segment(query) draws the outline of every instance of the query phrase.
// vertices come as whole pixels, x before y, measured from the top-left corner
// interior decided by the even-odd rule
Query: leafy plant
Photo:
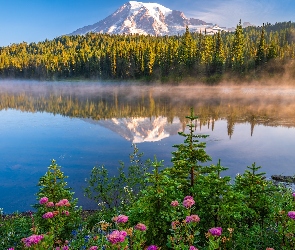
[[[3,249],[7,249],[11,247],[15,247],[15,249],[20,249],[18,246],[21,241],[21,239],[25,237],[31,233],[31,230],[32,220],[30,216],[18,213],[13,213],[15,214],[7,215],[1,215],[0,225],[0,248]]]
[[[143,190],[147,185],[145,178],[146,173],[148,173],[150,166],[149,162],[147,161],[143,164],[142,159],[143,154],[139,152],[137,147],[134,143],[133,148],[133,152],[130,156],[130,161],[131,165],[126,168],[125,164],[121,161],[118,170],[118,174],[114,176],[110,176],[109,172],[104,166],[96,167],[92,169],[90,177],[88,181],[88,186],[85,190],[85,195],[89,198],[95,200],[99,204],[99,208],[103,210],[106,214],[108,212],[112,213],[116,211],[124,212],[129,205],[136,200],[137,197],[140,190]]]
[[[61,171],[61,167],[57,165],[56,161],[52,160],[51,164],[48,168],[48,171],[40,179],[38,185],[40,188],[37,194],[38,203],[33,206],[37,209],[35,216],[36,225],[33,225],[33,232],[36,233],[43,234],[49,232],[54,235],[53,239],[54,241],[54,245],[63,245],[64,241],[70,236],[73,229],[77,228],[81,221],[81,209],[76,209],[77,199],[72,198],[74,193],[70,191],[71,189],[67,187],[67,182],[64,180],[68,177]]]
[[[151,163],[154,168],[150,174],[147,174],[147,181],[149,184],[145,189],[141,191],[138,199],[129,209],[128,214],[130,217],[133,224],[140,222],[142,222],[147,225],[147,242],[150,244],[165,245],[166,240],[169,232],[172,217],[172,209],[170,205],[171,201],[178,197],[183,197],[182,188],[182,184],[177,181],[169,177],[167,169],[161,170],[163,167],[163,163],[155,158],[153,162]]]
[[[237,175],[235,181],[234,189],[243,195],[244,208],[243,215],[245,221],[248,225],[250,227],[257,222],[263,227],[265,220],[272,212],[271,205],[273,201],[269,198],[277,189],[270,182],[265,179],[265,173],[257,173],[261,166],[256,166],[255,161],[251,166],[247,166],[247,169],[243,175]]]

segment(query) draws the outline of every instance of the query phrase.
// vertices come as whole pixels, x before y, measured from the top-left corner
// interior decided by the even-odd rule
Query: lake
[[[134,85],[128,83],[68,81],[60,82],[50,82],[4,80],[0,82],[0,160],[0,207],[7,213],[32,210],[31,204],[36,203],[37,184],[40,177],[45,174],[52,159],[56,159],[58,165],[62,166],[62,170],[68,177],[68,185],[72,188],[84,209],[95,209],[97,204],[83,196],[83,190],[87,185],[86,180],[94,166],[104,165],[114,175],[121,159],[128,166],[129,156],[133,151],[132,144],[136,144],[140,152],[144,152],[144,159],[153,158],[155,154],[158,160],[164,160],[165,166],[171,166],[171,152],[176,149],[172,145],[182,143],[183,138],[177,134],[186,128],[187,116],[190,112],[190,107],[194,108],[195,114],[199,117],[196,123],[196,133],[208,134],[206,150],[213,160],[207,164],[215,164],[221,158],[221,164],[229,169],[224,173],[234,178],[237,173],[242,172],[255,161],[269,177],[273,174],[294,175],[295,151],[295,87],[289,86],[212,86],[156,86]]]

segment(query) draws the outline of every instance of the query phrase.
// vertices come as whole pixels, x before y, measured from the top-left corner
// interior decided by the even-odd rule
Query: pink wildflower
[[[125,231],[121,231],[121,235],[125,237],[127,236],[127,232]]]
[[[189,250],[197,250],[199,249],[193,246],[190,246]]]
[[[96,246],[92,246],[88,249],[91,250],[98,250],[98,247]]]
[[[290,211],[289,210],[288,215],[291,219],[295,220],[295,211]]]
[[[54,207],[54,203],[52,202],[47,202],[46,205],[46,207]]]
[[[177,207],[179,204],[180,203],[176,200],[174,201],[172,201],[170,205],[173,207]]]
[[[191,196],[187,196],[183,199],[185,200],[189,199],[193,199],[193,197]]]
[[[183,206],[187,208],[191,208],[195,203],[194,199],[192,199],[194,198],[190,196],[186,196],[184,199],[183,204]]]
[[[70,212],[69,214],[69,211],[64,211],[61,213],[67,216],[69,216]]]
[[[119,243],[120,242],[124,242],[126,235],[127,237],[127,232],[125,231],[120,231],[116,230],[111,233],[112,234],[107,235],[107,237],[108,241],[112,243],[113,244]]]
[[[63,246],[62,248],[58,247],[55,248],[55,250],[69,250],[69,247],[67,246]]]
[[[126,223],[128,220],[128,216],[123,215],[119,215],[116,220],[116,223]]]
[[[42,217],[42,218],[47,219],[55,217],[54,216],[53,212],[49,212],[45,213]]]
[[[142,231],[146,231],[147,228],[146,227],[143,223],[138,223],[134,228],[137,230]]]
[[[156,245],[152,245],[148,247],[147,250],[158,250],[158,247]]]
[[[70,206],[70,204],[68,200],[67,199],[63,199],[61,200],[57,203],[54,205],[58,207],[66,206]]]
[[[26,247],[30,247],[32,245],[37,244],[45,237],[42,235],[32,235],[26,238],[23,238],[22,240]]]
[[[40,197],[39,204],[41,204],[42,205],[48,202],[48,198],[46,197],[42,197],[41,199]]]
[[[222,228],[220,227],[215,227],[217,228],[213,228],[209,229],[209,233],[213,236],[220,236],[222,233]]]
[[[188,223],[195,222],[199,222],[200,220],[199,216],[197,215],[189,215],[191,216],[187,216],[185,222]]]
[[[10,248],[7,250],[14,250],[14,248]]]
[[[171,224],[172,229],[176,229],[179,224],[180,224],[179,221],[172,221]]]

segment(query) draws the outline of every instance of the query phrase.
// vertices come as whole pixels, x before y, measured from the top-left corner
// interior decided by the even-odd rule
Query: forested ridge
[[[240,22],[237,26],[235,32],[223,32],[211,35],[190,32],[188,28],[183,35],[158,37],[134,34],[130,35],[114,35],[90,33],[86,35],[63,36],[41,42],[29,44],[25,42],[4,47],[0,47],[0,77],[7,78],[57,79],[62,78],[92,78],[122,80],[141,80],[180,81],[187,78],[197,79],[201,81],[213,82],[221,80],[223,76],[244,76],[259,77],[266,74],[270,76],[283,73],[286,65],[292,62],[295,56],[295,23],[287,22],[272,24],[267,24],[261,27],[250,27],[243,29]]]

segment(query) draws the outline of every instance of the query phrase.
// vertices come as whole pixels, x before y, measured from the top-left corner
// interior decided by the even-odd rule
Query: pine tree
[[[233,44],[232,51],[232,58],[231,56],[232,64],[232,69],[235,71],[242,73],[244,64],[244,45],[245,47],[244,40],[244,36],[242,27],[241,23],[241,19],[238,24],[235,31]]]
[[[223,66],[225,62],[225,54],[224,47],[220,32],[218,32],[215,43],[214,53],[213,62],[213,71],[219,73],[220,75],[223,71]]]
[[[264,64],[266,61],[266,47],[265,34],[264,23],[261,32],[260,40],[257,51],[255,61],[255,65],[258,66]]]
[[[185,117],[190,120],[187,126],[189,129],[189,133],[179,132],[179,135],[185,137],[184,143],[182,144],[172,146],[178,149],[176,150],[178,151],[172,152],[173,157],[172,158],[173,166],[171,169],[171,173],[172,177],[182,181],[187,186],[193,187],[196,176],[201,173],[202,167],[200,164],[211,160],[211,157],[207,154],[205,150],[206,144],[205,142],[200,142],[199,139],[208,137],[208,135],[194,134],[195,128],[194,122],[198,117],[194,115],[193,107],[192,107],[190,116]]]

